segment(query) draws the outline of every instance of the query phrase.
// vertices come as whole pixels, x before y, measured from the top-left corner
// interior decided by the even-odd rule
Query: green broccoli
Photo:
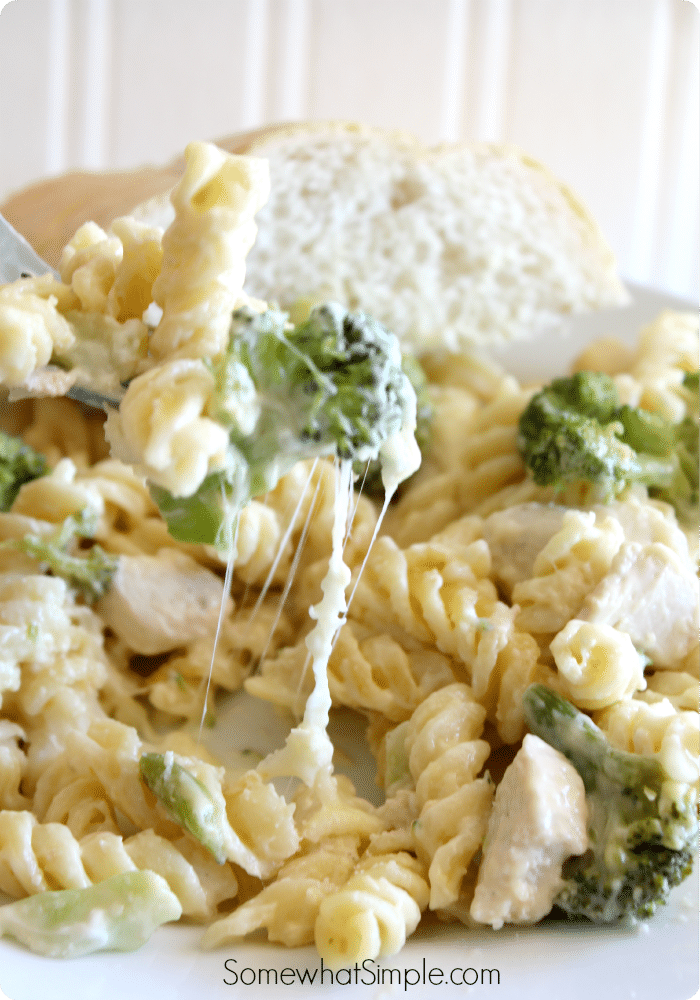
[[[700,410],[700,369],[694,371],[686,372],[682,381],[682,388],[687,400],[689,411],[697,417]]]
[[[553,487],[571,503],[609,502],[631,484],[640,483],[648,487],[650,495],[674,505],[679,519],[695,523],[697,519],[698,495],[698,409],[677,425],[652,412],[620,403],[615,384],[609,375],[583,370],[570,377],[557,379],[534,395],[519,419],[518,447],[536,484]],[[683,387],[691,394],[694,375],[690,373]]]
[[[77,538],[91,537],[94,532],[94,519],[84,510],[78,514],[67,517],[55,533],[46,539],[29,533],[21,538],[13,538],[0,543],[0,548],[12,548],[29,556],[44,564],[54,575],[62,578],[89,603],[94,603],[108,590],[118,566],[118,556],[109,554],[98,545],[94,545],[84,555],[75,555],[68,553]]]
[[[417,397],[417,422],[415,435],[421,454],[425,454],[430,443],[433,408],[430,398],[427,379],[419,361],[414,355],[405,353],[402,357],[402,368],[412,385]],[[354,470],[359,479],[363,492],[374,497],[382,497],[384,492],[381,471],[381,462],[376,458],[367,465],[359,462],[355,463]]]
[[[36,953],[54,958],[71,958],[103,950],[135,951],[148,940],[155,929],[166,922],[178,920],[182,913],[181,904],[163,877],[149,870],[134,870],[116,874],[99,883],[81,888],[49,890],[0,906],[0,935],[13,937]]]
[[[146,753],[140,759],[140,774],[143,781],[162,803],[174,821],[190,832],[198,841],[213,854],[218,863],[223,864],[226,858],[223,812],[217,805],[205,785],[174,759],[172,754]]]
[[[563,871],[564,885],[554,903],[573,917],[580,916],[598,922],[643,919],[652,916],[659,904],[666,902],[670,890],[690,874],[697,843],[696,795],[690,787],[671,781],[657,758],[615,750],[591,719],[545,685],[533,684],[524,694],[525,715],[529,729],[567,757],[583,779],[589,813],[588,832],[590,846],[585,854],[567,860]]]
[[[17,438],[0,431],[0,511],[6,512],[10,509],[21,487],[24,483],[47,474],[48,465],[44,456],[34,450]]]
[[[379,323],[363,313],[351,314],[335,303],[315,307],[305,321],[292,328],[285,313],[271,309],[259,314],[246,307],[233,312],[229,344],[223,356],[210,362],[217,389],[209,414],[227,428],[230,440],[228,469],[209,475],[192,497],[175,497],[162,487],[151,487],[152,495],[168,524],[169,532],[180,541],[221,544],[227,508],[239,509],[252,498],[271,490],[285,472],[301,459],[333,454],[363,465],[376,458],[384,441],[401,428],[405,411],[414,393],[409,377],[404,373],[398,340]]]

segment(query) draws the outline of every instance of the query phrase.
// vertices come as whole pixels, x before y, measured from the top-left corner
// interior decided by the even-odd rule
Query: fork
[[[60,275],[36,253],[23,236],[0,214],[0,285],[10,283],[22,278],[29,278],[51,273],[60,282]],[[67,392],[68,396],[90,406],[100,408],[118,408],[119,400],[82,385],[73,385]]]

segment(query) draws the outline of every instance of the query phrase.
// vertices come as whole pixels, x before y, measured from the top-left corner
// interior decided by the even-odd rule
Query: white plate
[[[549,921],[532,928],[473,931],[454,925],[432,925],[418,931],[398,957],[332,978],[326,969],[320,990],[321,966],[313,948],[286,950],[257,940],[211,952],[199,950],[200,927],[176,926],[162,927],[140,951],[127,954],[101,954],[68,961],[48,960],[33,955],[5,940],[0,941],[0,991],[10,1000],[152,1000],[195,1000],[251,996],[274,1000],[315,992],[328,998],[358,996],[381,1000],[402,996],[456,998],[489,996],[503,1000],[632,1000],[688,1000],[698,990],[698,872],[673,892],[669,904],[652,921],[633,930]],[[506,346],[500,353],[504,364],[522,379],[536,381],[562,373],[581,348],[593,338],[613,334],[632,344],[640,327],[665,307],[690,308],[694,306],[642,288],[632,288],[633,305],[572,322],[568,336]],[[231,700],[226,719],[220,719],[215,731],[232,748],[254,747],[262,751],[282,743],[287,729],[268,707],[257,703],[255,712],[245,696]],[[353,759],[349,770],[361,794],[371,794],[373,786],[366,756],[358,754],[355,740],[360,731],[341,716],[336,743]]]

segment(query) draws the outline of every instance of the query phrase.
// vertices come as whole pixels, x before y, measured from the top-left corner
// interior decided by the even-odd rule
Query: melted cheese
[[[307,701],[303,721],[290,732],[284,747],[265,758],[258,767],[258,771],[267,779],[279,776],[296,776],[310,787],[324,776],[329,778],[332,773],[333,747],[327,733],[327,727],[331,702],[327,672],[328,662],[337,630],[342,626],[347,608],[345,594],[351,575],[342,555],[345,530],[351,500],[352,466],[349,461],[342,461],[337,471],[331,556],[328,569],[321,585],[323,599],[309,611],[316,624],[305,640],[312,660],[314,676],[314,687]]]
[[[284,747],[272,753],[261,762],[257,770],[266,779],[283,776],[297,776],[309,787],[331,782],[333,746],[327,732],[331,700],[328,678],[328,663],[338,631],[344,623],[348,605],[344,596],[352,574],[343,559],[344,537],[352,505],[352,463],[344,459],[337,469],[331,556],[327,572],[321,584],[323,599],[309,611],[316,624],[305,640],[313,666],[314,687],[307,701],[302,722],[290,732]],[[386,441],[380,452],[385,493],[385,501],[373,536],[374,540],[391,498],[399,484],[416,470],[420,462],[420,452],[415,440],[415,396],[413,396],[401,430]]]

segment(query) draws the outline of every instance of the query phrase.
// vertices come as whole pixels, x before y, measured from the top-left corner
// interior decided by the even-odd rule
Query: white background
[[[11,0],[0,12],[0,199],[34,180],[74,167],[104,169],[165,162],[193,138],[211,139],[276,120],[335,117],[406,129],[429,142],[482,139],[513,142],[547,164],[582,197],[602,226],[626,278],[694,300],[698,295],[698,120],[699,14],[691,0],[195,0]]]

